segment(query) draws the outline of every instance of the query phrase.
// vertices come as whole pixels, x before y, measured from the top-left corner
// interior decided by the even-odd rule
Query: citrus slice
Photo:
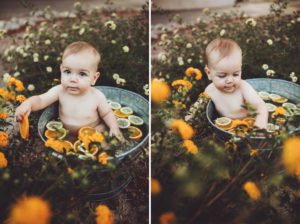
[[[267,132],[272,133],[279,129],[279,126],[277,125],[271,124],[273,123],[268,123],[266,129]]]
[[[120,109],[120,113],[121,112],[124,114],[129,115],[133,114],[133,110],[129,107],[123,107]]]
[[[217,118],[215,121],[216,125],[220,127],[224,128],[229,125],[231,124],[232,120],[230,118],[224,117],[219,117],[221,118]]]
[[[27,115],[25,114],[24,114],[20,123],[19,124],[19,128],[21,137],[25,140],[28,141],[29,133],[29,120]]]
[[[284,124],[286,121],[286,119],[282,117],[278,117],[277,119],[276,117],[276,122],[281,123],[279,124]]]
[[[48,130],[55,131],[61,129],[63,126],[62,122],[56,121],[51,121],[47,123],[46,127]]]
[[[267,92],[262,91],[258,92],[258,95],[264,100],[269,100],[270,99],[269,94],[268,92]]]
[[[62,144],[64,149],[65,149],[67,154],[73,149],[73,144],[69,141],[68,141],[64,140],[66,141],[61,141]]]
[[[257,119],[253,118],[249,117],[250,118],[246,118],[242,120],[244,121],[250,126],[248,127],[253,127],[256,120]]]
[[[271,100],[276,103],[284,103],[288,101],[288,99],[283,97],[279,97],[281,98]]]
[[[67,134],[67,130],[63,128],[59,129],[59,131],[46,130],[45,133],[46,138],[49,139],[49,138],[62,140],[63,139],[65,138]]]
[[[123,113],[119,110],[114,110],[114,113],[117,117],[122,118],[127,118],[128,116],[128,115]]]
[[[111,101],[109,104],[110,106],[113,110],[117,110],[121,108],[121,104],[120,104],[116,102]]]
[[[95,144],[92,144],[92,145],[89,150],[89,151],[92,155],[96,155],[100,149],[100,146]]]
[[[281,98],[281,96],[277,94],[269,94],[269,98],[273,99],[272,100]]]
[[[269,103],[266,103],[266,105],[268,112],[274,112],[275,111],[277,107],[273,104]]]
[[[74,146],[73,147],[75,152],[79,151],[79,147],[84,147],[82,142],[79,140],[77,140],[74,144]]]
[[[283,103],[282,106],[287,109],[296,109],[297,107],[295,104],[291,103]]]
[[[89,136],[93,135],[96,131],[94,128],[87,126],[88,127],[84,127],[80,128],[78,132],[79,136],[84,135],[89,135]]]
[[[109,105],[112,101],[107,99],[106,101]]]
[[[130,125],[130,121],[128,119],[124,118],[118,118],[117,121],[119,128],[124,129],[128,128]]]
[[[144,122],[142,118],[138,116],[133,115],[129,115],[128,117],[128,121],[129,120],[131,124],[136,125],[142,125]]]
[[[141,138],[143,134],[141,130],[138,128],[133,126],[129,126],[128,129],[128,130],[130,133],[130,134],[129,138],[133,140],[137,140]]]

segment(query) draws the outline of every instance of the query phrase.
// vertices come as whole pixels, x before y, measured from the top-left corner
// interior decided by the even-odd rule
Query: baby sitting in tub
[[[69,130],[71,134],[75,134],[81,127],[88,126],[95,128],[98,132],[103,132],[107,125],[109,129],[110,136],[115,135],[118,139],[122,139],[122,135],[117,123],[116,118],[106,100],[106,98],[102,92],[91,86],[95,84],[100,75],[97,71],[98,65],[100,62],[100,55],[96,49],[91,44],[82,41],[78,41],[67,46],[63,53],[62,59],[62,63],[60,67],[61,73],[61,84],[53,87],[47,92],[40,95],[33,96],[24,101],[16,110],[15,115],[16,121],[21,121],[24,114],[29,115],[31,111],[37,111],[45,108],[55,102],[59,100],[59,116],[65,128]]]
[[[205,70],[209,80],[213,82],[206,87],[205,91],[211,98],[215,105],[216,109],[220,115],[233,119],[242,119],[247,117],[248,111],[242,106],[246,103],[251,105],[256,109],[257,115],[254,125],[262,129],[266,128],[268,120],[268,113],[266,105],[262,99],[258,95],[251,85],[241,79],[242,65],[242,53],[241,49],[237,43],[230,39],[218,38],[209,43],[206,49],[205,54],[206,63]]]

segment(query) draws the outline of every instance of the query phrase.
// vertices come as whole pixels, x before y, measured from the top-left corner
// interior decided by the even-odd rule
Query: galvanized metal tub
[[[295,103],[300,103],[300,85],[284,80],[276,79],[258,78],[254,78],[256,79],[248,79],[246,80],[257,92],[262,91],[278,94],[286,98]],[[215,107],[214,102],[210,101],[207,106],[206,111],[206,115],[209,122],[217,136],[220,140],[225,141],[226,141],[233,137],[233,135],[229,132],[222,129],[221,129],[214,124],[214,120],[220,116],[216,110]],[[253,139],[258,141],[266,139],[263,137],[253,137]]]
[[[138,94],[130,91],[119,88],[114,87],[102,86],[94,86],[102,92],[103,92],[107,99],[118,102],[123,105],[131,107],[135,113],[143,119],[145,123],[146,127],[146,132],[144,136],[140,142],[135,146],[122,153],[116,155],[115,160],[119,161],[129,155],[134,155],[140,151],[145,144],[147,144],[149,136],[149,102],[144,98]],[[41,138],[45,143],[44,133],[46,128],[46,124],[50,121],[56,119],[58,116],[58,103],[55,103],[50,106],[44,110],[38,121],[38,131]],[[53,151],[52,153],[54,156],[61,157],[63,156]]]

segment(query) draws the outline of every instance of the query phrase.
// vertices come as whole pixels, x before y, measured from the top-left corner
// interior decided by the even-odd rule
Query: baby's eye
[[[239,75],[238,73],[236,73],[232,75],[236,76],[240,76]]]
[[[63,73],[68,74],[72,73],[69,71],[71,70],[64,70]]]
[[[82,77],[84,77],[88,75],[84,72],[80,72],[79,75]]]
[[[221,78],[225,78],[226,76],[226,74],[218,74],[218,77]]]

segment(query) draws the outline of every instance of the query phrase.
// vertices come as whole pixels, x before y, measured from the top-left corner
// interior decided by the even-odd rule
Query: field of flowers
[[[82,8],[80,2],[74,3],[75,13],[66,12],[64,17],[55,17],[51,8],[46,8],[39,17],[43,20],[34,26],[27,24],[24,31],[16,34],[2,31],[0,37],[12,40],[14,44],[8,47],[0,56],[6,71],[1,80],[0,97],[0,190],[1,194],[0,203],[0,223],[6,220],[10,223],[100,223],[147,223],[148,217],[148,151],[147,147],[141,149],[141,153],[135,158],[128,157],[118,164],[107,162],[105,157],[96,162],[86,161],[66,157],[59,159],[53,156],[50,150],[45,147],[37,131],[37,125],[41,112],[31,113],[29,120],[29,137],[27,141],[21,138],[17,124],[13,121],[14,111],[16,107],[28,97],[42,93],[60,82],[60,73],[59,69],[63,49],[69,44],[75,41],[82,40],[92,43],[101,53],[102,61],[100,67],[101,77],[95,85],[113,86],[129,90],[137,93],[148,99],[149,90],[148,83],[148,35],[148,10],[146,6],[138,12],[133,11],[123,15],[119,12],[109,11],[102,11],[98,9],[87,11]],[[133,177],[128,187],[117,197],[111,198],[113,190],[129,176]],[[98,193],[104,192],[112,193],[102,197]]]
[[[173,30],[165,29],[161,35],[158,44],[162,49],[157,58],[152,60],[152,77],[151,88],[152,110],[151,156],[152,182],[152,219],[154,223],[296,223],[300,221],[298,212],[300,207],[300,183],[299,179],[300,161],[300,140],[299,115],[287,120],[284,131],[273,135],[268,135],[266,139],[258,143],[250,137],[238,138],[234,137],[225,142],[218,140],[206,117],[206,107],[210,97],[203,91],[209,82],[204,72],[204,66],[203,57],[206,46],[210,41],[218,37],[232,38],[240,45],[243,52],[243,68],[242,79],[257,78],[281,79],[299,84],[299,45],[300,11],[295,12],[291,15],[284,15],[284,10],[288,1],[274,1],[268,16],[257,18],[250,18],[245,15],[211,13],[209,9],[202,10],[206,13],[205,19],[200,19],[193,25],[184,24],[179,17],[174,18],[180,28]],[[277,113],[283,114],[282,107]]]

